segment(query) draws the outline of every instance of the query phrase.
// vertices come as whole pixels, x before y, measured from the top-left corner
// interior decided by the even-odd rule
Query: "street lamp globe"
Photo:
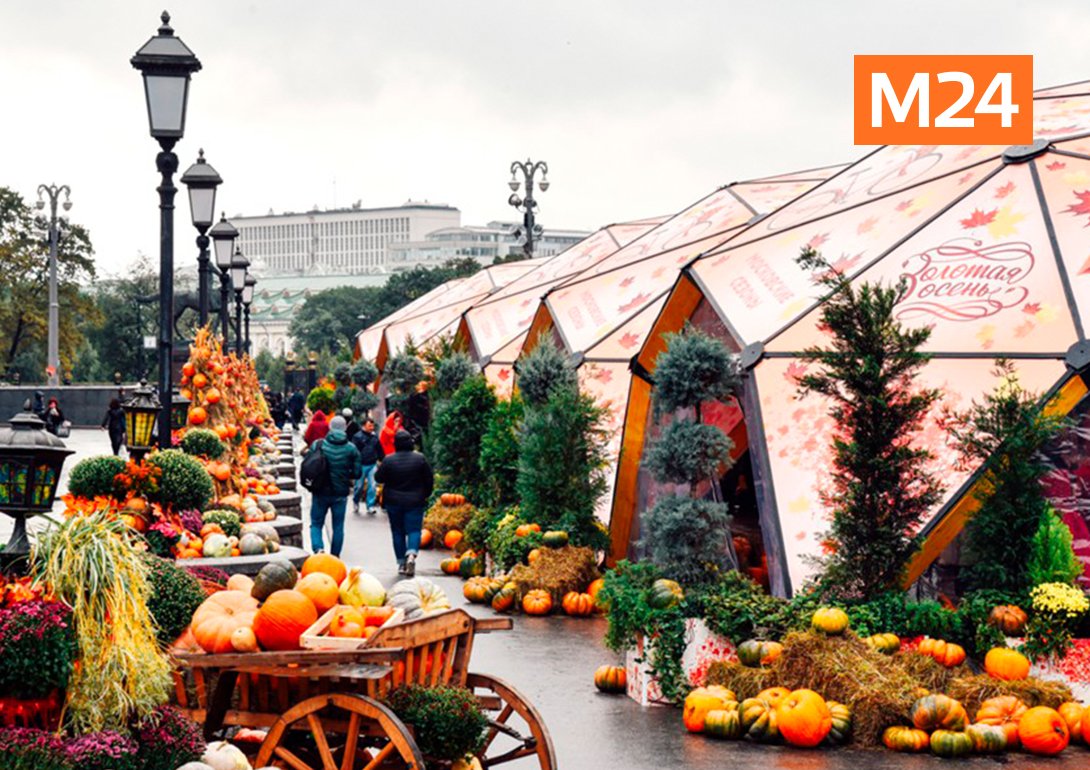
[[[141,380],[140,386],[134,390],[131,398],[122,404],[125,419],[127,444],[130,452],[141,457],[152,447],[152,435],[156,420],[163,408],[153,389],[147,385],[147,380]]]
[[[245,307],[249,307],[253,301],[255,288],[257,280],[252,274],[247,273],[246,275],[242,292],[242,302]]]
[[[543,192],[548,190],[550,183],[547,178],[543,174],[543,178],[539,181],[538,185],[539,189]]]
[[[214,219],[215,199],[217,187],[221,184],[223,180],[212,166],[206,162],[201,148],[196,162],[185,171],[181,178],[181,182],[186,184],[188,188],[192,222],[195,228],[202,233],[212,226]]]
[[[169,23],[170,15],[164,11],[161,17],[162,23],[157,35],[148,40],[131,59],[131,65],[143,74],[150,133],[164,149],[169,149],[184,135],[188,90],[191,74],[201,69],[201,63],[190,49],[175,35]]]
[[[213,241],[216,264],[221,272],[226,273],[230,270],[234,251],[234,243],[238,235],[238,230],[221,213],[221,220],[209,230],[209,235]]]
[[[241,292],[244,288],[247,272],[250,262],[237,247],[230,263],[230,272],[232,284],[236,292]]]
[[[515,177],[512,173],[512,178],[508,182],[509,187],[512,191],[516,191],[520,188],[520,183]]]

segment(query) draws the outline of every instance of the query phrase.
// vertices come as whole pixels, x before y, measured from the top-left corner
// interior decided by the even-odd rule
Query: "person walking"
[[[360,425],[355,421],[353,416],[354,414],[351,408],[346,407],[341,411],[341,416],[345,418],[347,427],[346,428],[346,434],[350,442],[353,441],[354,437],[360,430]]]
[[[58,398],[52,396],[48,402],[43,419],[45,423],[45,429],[56,436],[60,427],[64,422],[65,418],[63,412],[59,406]]]
[[[402,429],[403,425],[401,414],[395,410],[389,414],[380,433],[380,441],[385,455],[391,455],[395,453],[394,440],[397,432]]]
[[[374,515],[376,511],[377,495],[377,487],[375,476],[377,465],[386,457],[381,443],[375,432],[375,421],[368,417],[364,421],[362,427],[351,439],[361,455],[361,474],[356,483],[353,496],[353,515],[360,515],[360,501],[366,484],[366,510],[368,515]]]
[[[346,424],[343,417],[336,416],[328,424],[328,433],[311,446],[307,453],[321,452],[325,457],[328,474],[324,481],[312,491],[310,518],[311,549],[316,553],[323,550],[323,530],[327,513],[332,517],[332,534],[330,552],[339,558],[343,545],[347,499],[361,471],[360,454],[354,445],[349,442],[344,431]]]
[[[315,442],[324,438],[327,434],[330,428],[330,424],[323,411],[317,410],[313,415],[304,433],[304,442],[308,447]]]
[[[124,411],[121,407],[119,399],[113,398],[110,402],[102,423],[102,428],[108,432],[113,453],[117,457],[120,452],[120,448],[125,440],[125,424]]]
[[[395,453],[385,458],[375,473],[375,480],[384,485],[383,492],[384,507],[388,515],[399,574],[412,578],[415,573],[415,563],[419,549],[425,506],[434,489],[434,477],[432,469],[424,456],[414,450],[413,438],[406,430],[399,430],[394,437]]]
[[[288,400],[288,413],[290,417],[294,431],[298,431],[299,426],[303,419],[303,412],[306,404],[306,400],[301,390],[297,388],[292,394]]]

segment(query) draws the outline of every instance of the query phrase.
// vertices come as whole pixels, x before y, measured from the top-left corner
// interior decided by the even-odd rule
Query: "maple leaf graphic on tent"
[[[816,250],[820,248],[828,239],[829,234],[826,232],[813,236],[810,240],[807,245],[811,248]]]
[[[1023,312],[1032,315],[1036,314],[1040,309],[1040,303],[1035,302],[1033,303],[1026,303],[1023,307]]]
[[[805,375],[807,371],[806,365],[796,362],[791,362],[788,366],[784,374],[784,378],[789,381],[794,383],[798,381],[801,377]]]
[[[1090,190],[1080,191],[1074,193],[1079,202],[1070,205],[1064,212],[1080,215],[1090,215]],[[1090,221],[1088,221],[1086,226],[1090,226]]]
[[[838,260],[832,264],[832,268],[836,271],[843,273],[847,272],[857,264],[862,256],[862,252],[853,256],[842,254]]]
[[[501,368],[497,374],[497,377],[501,380],[505,381],[509,379],[511,375],[511,370],[507,368]]]
[[[1046,165],[1046,168],[1051,171],[1061,170],[1066,167],[1065,163],[1057,160],[1053,162]]]
[[[619,283],[622,288],[626,288],[632,285],[635,280],[634,276],[628,276]]]
[[[1017,230],[1016,224],[1026,218],[1025,215],[1011,210],[1010,206],[1003,206],[991,222],[987,225],[988,231],[992,238],[999,239],[1006,236],[1015,234]]]
[[[976,152],[980,150],[980,145],[974,145],[963,148],[955,157],[955,160],[964,160],[973,156]]]
[[[619,342],[620,346],[627,349],[630,349],[636,346],[640,340],[639,336],[630,332],[626,332],[620,339]]]
[[[619,312],[628,312],[637,308],[644,304],[650,297],[650,295],[643,293],[639,293],[630,301],[618,307]]]
[[[974,178],[974,172],[970,171],[964,174],[958,179],[957,184],[960,186],[970,181]]]
[[[1015,190],[1015,186],[1012,181],[1008,181],[1006,184],[1001,186],[996,189],[994,197],[998,199],[1004,198]]]
[[[869,217],[862,221],[857,227],[857,233],[862,234],[871,231],[879,221],[876,217]]]
[[[995,218],[998,213],[998,209],[994,209],[988,212],[981,211],[980,209],[975,209],[969,217],[959,221],[964,229],[970,229],[990,224]]]

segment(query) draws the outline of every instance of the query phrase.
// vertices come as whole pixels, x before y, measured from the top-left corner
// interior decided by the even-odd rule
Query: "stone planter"
[[[300,518],[282,515],[278,515],[277,518],[265,523],[273,527],[276,531],[278,535],[282,546],[290,546],[303,547],[302,522]]]
[[[281,491],[279,494],[263,496],[263,498],[271,503],[276,510],[278,516],[289,516],[300,518],[302,514],[301,507],[301,495],[293,491]]]
[[[196,558],[179,560],[175,563],[182,567],[211,567],[219,569],[230,574],[237,574],[256,575],[264,565],[274,560],[287,560],[299,568],[310,554],[302,548],[288,545],[283,545],[278,553],[247,556],[239,556],[220,558]]]
[[[708,667],[715,661],[738,661],[734,644],[727,639],[710,631],[703,620],[698,618],[689,618],[686,622],[686,647],[682,659],[682,666],[689,683],[694,687],[704,685]],[[635,648],[626,652],[625,661],[628,696],[643,706],[666,705],[658,682],[647,661],[653,640],[641,638]]]
[[[277,478],[275,482],[278,488],[282,491],[286,491],[293,492],[297,490],[297,480],[293,477],[284,476]]]

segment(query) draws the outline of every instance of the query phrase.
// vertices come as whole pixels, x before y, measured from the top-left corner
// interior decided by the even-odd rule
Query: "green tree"
[[[575,369],[550,337],[540,341],[518,364],[518,387],[527,406],[532,408],[544,405],[555,390],[565,388],[578,389],[578,381]]]
[[[95,299],[100,320],[88,328],[87,336],[99,359],[99,369],[107,380],[112,380],[114,372],[120,372],[125,381],[134,381],[146,376],[152,382],[157,374],[157,351],[144,349],[143,340],[146,335],[155,335],[158,327],[158,275],[145,256],[127,266],[124,277],[102,281],[98,284]]]
[[[0,293],[0,339],[4,340],[4,365],[13,371],[18,371],[25,382],[38,382],[45,379],[48,312],[49,244],[42,234],[48,225],[14,190],[0,186]],[[91,284],[95,276],[93,250],[88,232],[79,225],[69,224],[62,227],[58,242],[59,349],[62,372],[71,372],[76,354],[83,340],[82,327],[97,316],[95,304],[81,289]]]
[[[286,358],[282,355],[274,355],[269,349],[263,349],[255,355],[254,364],[259,380],[267,383],[272,391],[284,391]]]
[[[355,336],[362,326],[358,316],[367,313],[366,309],[382,289],[372,287],[340,286],[309,295],[294,315],[289,326],[289,332],[298,350],[330,351],[334,354],[350,350]]]
[[[436,470],[443,476],[446,489],[463,493],[478,505],[487,493],[485,475],[480,466],[482,440],[491,414],[496,405],[496,398],[484,375],[477,374],[465,380],[449,398],[439,402],[429,429],[431,450]]]
[[[949,429],[965,462],[982,467],[984,483],[976,486],[974,493],[980,505],[965,527],[966,554],[969,564],[964,572],[972,588],[992,588],[1014,592],[1032,588],[1027,568],[1039,531],[1055,517],[1041,485],[1049,470],[1048,461],[1042,453],[1044,446],[1068,424],[1064,417],[1044,413],[1038,394],[1028,392],[1020,385],[1012,362],[999,360],[994,371],[1000,382],[996,389],[963,413],[950,415]]]
[[[516,393],[508,400],[499,400],[488,418],[484,434],[481,439],[480,467],[484,477],[484,489],[480,503],[498,509],[518,503],[517,480],[519,467],[520,445],[524,409],[521,397]]]
[[[916,387],[915,378],[930,356],[920,351],[931,335],[930,328],[905,329],[896,318],[894,310],[905,291],[904,279],[892,288],[862,282],[858,287],[814,250],[806,246],[796,261],[802,268],[814,272],[818,284],[830,291],[821,307],[820,321],[832,337],[829,348],[808,347],[801,358],[819,367],[798,380],[801,394],[817,393],[832,400],[830,413],[838,426],[833,439],[832,488],[824,497],[832,512],[832,525],[827,537],[833,551],[824,563],[824,578],[832,590],[846,597],[868,597],[898,587],[909,559],[918,548],[917,538],[911,535],[925,513],[938,501],[943,486],[925,469],[933,454],[911,443],[929,409],[940,396],[937,390]]]

